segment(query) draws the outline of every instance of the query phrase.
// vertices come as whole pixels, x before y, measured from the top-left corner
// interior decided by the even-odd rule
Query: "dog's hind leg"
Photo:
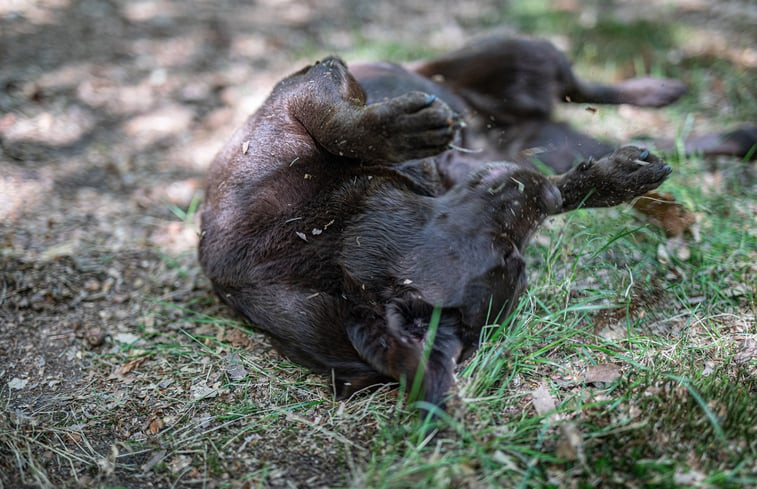
[[[380,314],[373,312],[361,314],[345,324],[347,334],[361,358],[382,374],[396,380],[405,382],[412,400],[421,400],[443,408],[446,395],[454,382],[454,369],[462,350],[462,344],[458,336],[458,325],[454,318],[442,316],[431,334],[429,324],[433,308],[422,301],[397,301],[387,304],[384,312]]]

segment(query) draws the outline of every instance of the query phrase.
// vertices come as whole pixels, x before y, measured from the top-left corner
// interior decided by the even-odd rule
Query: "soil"
[[[396,2],[288,0],[179,2],[166,0],[117,1],[113,0],[6,0],[0,4],[0,311],[0,392],[6,417],[20,423],[32,413],[49,412],[61,416],[89,409],[75,399],[82,393],[112,390],[107,354],[136,332],[149,329],[168,304],[189,305],[198,313],[223,317],[229,313],[214,300],[208,283],[196,263],[196,213],[181,214],[201,201],[203,176],[209,162],[234,128],[260,103],[278,78],[323,54],[351,50],[357,42],[423,43],[425,49],[440,50],[456,47],[481,30],[487,18],[498,15],[498,1],[452,1]],[[117,433],[88,434],[99,453],[106,453]],[[19,482],[12,466],[0,461],[1,481],[14,488]],[[695,12],[716,27],[729,24],[706,8]],[[326,470],[315,473],[318,484],[334,483],[342,477]],[[265,340],[252,335],[253,346],[268,356]],[[313,481],[314,473],[304,472],[301,481]],[[171,324],[176,332],[192,325]],[[58,482],[71,476],[62,468]],[[141,479],[131,487],[152,485]],[[133,395],[127,384],[123,396]]]

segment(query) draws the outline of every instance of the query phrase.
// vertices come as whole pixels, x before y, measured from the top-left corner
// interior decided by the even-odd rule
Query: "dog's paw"
[[[688,91],[686,85],[681,80],[646,77],[628,79],[616,85],[621,95],[622,102],[642,107],[660,107],[665,106],[675,101]]]
[[[452,141],[456,132],[461,126],[461,118],[448,105],[435,96],[420,92],[411,92],[380,103],[366,106],[362,123],[374,134],[378,136],[375,150],[386,154],[386,159],[390,161],[401,161],[435,155],[445,150]]]
[[[580,163],[576,170],[585,184],[594,189],[588,200],[588,204],[592,206],[610,206],[625,202],[656,188],[669,176],[672,170],[662,159],[645,149],[632,146],[626,146],[599,160]]]

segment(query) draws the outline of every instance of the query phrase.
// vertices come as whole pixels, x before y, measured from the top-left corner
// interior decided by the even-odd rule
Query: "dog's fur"
[[[334,379],[336,392],[343,396],[385,380],[412,379],[423,365],[421,399],[441,406],[452,382],[455,365],[476,349],[483,324],[508,317],[526,283],[522,253],[534,231],[546,216],[577,208],[609,206],[624,202],[659,186],[672,170],[657,157],[634,146],[617,150],[549,119],[555,100],[661,106],[676,100],[686,89],[679,81],[641,78],[609,86],[578,81],[564,56],[545,41],[493,38],[438,59],[405,67],[381,62],[350,67],[333,56],[282,79],[260,109],[247,120],[216,158],[209,171],[199,250],[200,263],[221,298],[269,335],[275,347],[288,358]],[[548,177],[532,169],[530,148],[541,148],[537,157],[561,175]],[[707,146],[712,153],[733,151],[722,138]],[[430,338],[428,324],[435,306],[441,310],[437,327]],[[482,148],[477,154],[459,150],[464,147]]]

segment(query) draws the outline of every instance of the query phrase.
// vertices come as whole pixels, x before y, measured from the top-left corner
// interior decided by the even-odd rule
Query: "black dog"
[[[658,157],[636,147],[612,148],[548,119],[555,100],[659,106],[677,99],[686,89],[676,80],[637,79],[610,86],[578,81],[564,56],[546,42],[495,38],[442,58],[406,67],[378,62],[348,68],[333,56],[282,79],[262,107],[239,129],[213,162],[208,179],[199,250],[200,263],[221,298],[267,334],[280,352],[292,360],[334,378],[336,392],[343,397],[370,385],[403,378],[412,380],[423,363],[421,398],[440,406],[453,380],[454,366],[477,348],[482,325],[507,317],[526,284],[522,251],[545,216],[583,207],[615,206],[657,187],[672,171]],[[535,156],[562,175],[550,178],[533,170],[529,159]],[[704,149],[713,153],[733,151],[731,140],[721,138]],[[442,310],[433,339],[428,337],[429,321],[436,306]],[[478,154],[459,150],[464,147],[483,148]],[[523,150],[540,147],[538,155]],[[574,167],[575,158],[587,158]]]

